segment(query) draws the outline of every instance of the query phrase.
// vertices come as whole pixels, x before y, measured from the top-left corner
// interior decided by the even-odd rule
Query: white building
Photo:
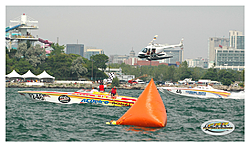
[[[110,63],[118,63],[119,64],[124,63],[125,60],[129,58],[129,56],[125,55],[110,55],[109,60]]]
[[[215,64],[215,68],[223,69],[227,69],[242,70],[245,68],[245,54],[244,37],[243,33],[239,31],[229,31],[229,38],[221,38],[213,37],[209,38],[208,46],[209,58],[209,64],[208,68],[211,68]]]
[[[208,59],[205,59],[201,57],[199,57],[195,59],[187,59],[185,60],[187,63],[189,68],[190,67],[196,67],[207,68],[208,66]]]
[[[105,74],[109,75],[107,74],[110,73],[114,73],[115,74],[115,78],[116,77],[120,80],[126,81],[127,83],[127,81],[135,78],[135,75],[125,75],[122,73],[122,69],[120,68],[109,68],[111,69],[107,68],[104,70]],[[99,70],[101,70],[100,68]]]

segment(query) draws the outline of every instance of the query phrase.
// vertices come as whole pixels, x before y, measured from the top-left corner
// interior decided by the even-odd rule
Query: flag
[[[112,82],[112,81],[115,76],[115,74],[113,73],[108,73],[109,78],[107,80],[108,82]]]

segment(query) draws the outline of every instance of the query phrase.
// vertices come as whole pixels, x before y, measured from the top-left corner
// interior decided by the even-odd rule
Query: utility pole
[[[92,81],[93,79],[93,58],[92,60]]]

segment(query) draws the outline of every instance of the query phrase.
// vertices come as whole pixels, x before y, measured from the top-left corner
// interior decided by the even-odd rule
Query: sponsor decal
[[[113,102],[106,101],[104,100],[105,101],[101,100],[87,99],[82,99],[80,103],[88,103],[103,104],[109,104],[109,103],[113,105],[127,106],[131,106],[131,104],[130,103],[116,102],[113,101]]]
[[[206,96],[206,92],[202,92],[192,91],[186,91],[186,93],[193,95],[199,95]]]
[[[62,95],[58,97],[58,100],[62,103],[66,103],[70,102],[71,99],[69,99],[71,98],[66,95]]]
[[[113,105],[117,105],[126,106],[131,106],[130,103],[117,102],[112,102]]]
[[[29,96],[33,99],[40,100],[44,101],[45,99],[43,98],[47,97],[51,97],[50,96],[42,94],[38,94],[32,93],[33,94],[29,93]]]
[[[107,104],[110,102],[108,101],[97,100],[91,99],[81,99],[83,100],[79,103],[90,103],[103,104]]]
[[[206,122],[204,122],[201,126],[201,130],[206,133],[212,135],[225,135],[230,133],[234,131],[235,127],[234,124],[228,121],[219,119],[213,119],[215,120],[210,120]]]

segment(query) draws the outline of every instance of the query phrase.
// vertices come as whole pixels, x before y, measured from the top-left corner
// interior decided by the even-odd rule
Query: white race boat
[[[194,97],[207,98],[224,98],[228,97],[231,93],[223,90],[214,89],[214,88],[208,85],[209,86],[198,86],[193,88],[189,88],[173,87],[158,87],[159,91],[163,92],[173,93],[179,95]]]
[[[131,106],[136,102],[137,98],[126,96],[120,96],[111,97],[109,93],[105,92],[99,92],[96,90],[86,90],[82,89],[76,92],[68,92],[48,91],[18,91],[18,93],[28,98],[34,99],[36,100],[45,101],[49,102],[66,104],[79,103],[90,103],[106,105],[111,106]]]

